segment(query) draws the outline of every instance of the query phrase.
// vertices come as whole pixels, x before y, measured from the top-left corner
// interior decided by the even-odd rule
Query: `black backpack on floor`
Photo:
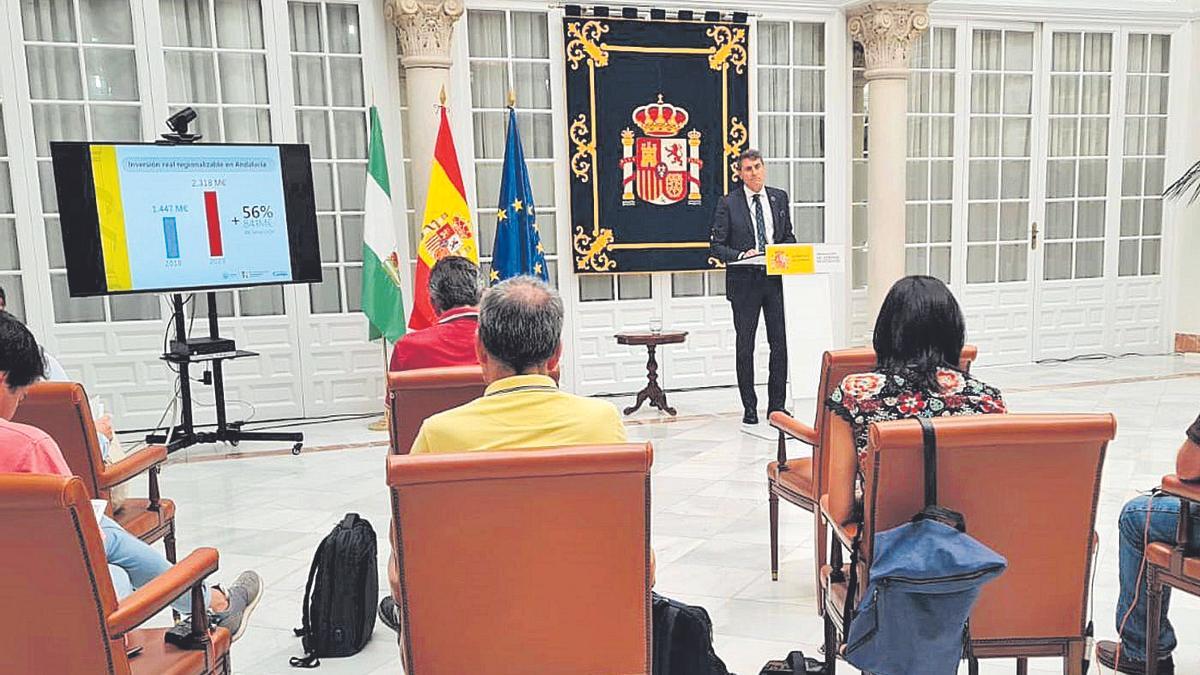
[[[653,643],[653,675],[730,675],[724,663],[715,653],[712,642],[713,633],[711,620],[705,608],[668,599],[654,593],[652,599]]]
[[[321,542],[314,555],[307,581],[303,603],[303,626],[294,630],[295,635],[302,638],[305,657],[292,657],[290,662],[293,667],[312,668],[320,665],[319,657],[343,657],[358,653],[369,642],[375,623],[378,594],[377,551],[376,535],[370,523],[355,513],[349,513]]]

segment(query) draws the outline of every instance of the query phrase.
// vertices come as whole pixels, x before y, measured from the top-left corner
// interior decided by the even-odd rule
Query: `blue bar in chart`
[[[166,257],[169,259],[179,259],[180,255],[176,217],[163,217],[162,219],[164,236],[166,248]]]

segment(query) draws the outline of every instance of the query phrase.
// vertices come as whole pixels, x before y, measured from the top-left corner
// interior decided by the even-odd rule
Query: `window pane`
[[[131,295],[116,295],[109,298],[112,321],[161,320],[161,312],[159,295],[133,294]]]
[[[512,36],[514,56],[520,58],[549,58],[549,46],[546,12],[512,12],[510,16],[512,27]]]
[[[357,312],[361,311],[362,282],[362,268],[359,266],[347,266],[342,269],[345,280],[347,299],[347,312]]]
[[[472,10],[467,12],[469,54],[473,57],[507,57],[507,41],[505,33],[505,16],[503,11],[497,11]]]
[[[757,52],[758,56],[758,63],[772,65],[786,65],[790,63],[789,51],[790,45],[789,33],[790,25],[786,22],[760,21],[757,26],[758,34]]]
[[[291,44],[292,50],[299,52],[319,52],[323,51],[322,9],[320,3],[310,2],[294,2],[289,2]]]
[[[994,282],[996,278],[996,245],[991,245],[968,246],[967,253],[967,283],[981,283]]]
[[[648,299],[652,297],[651,284],[652,275],[646,274],[627,274],[625,275],[618,275],[618,297],[622,300]]]
[[[27,322],[27,318],[25,313],[23,291],[23,283],[20,275],[0,275],[0,287],[4,287],[6,294],[6,311],[14,316],[19,320],[23,322]]]
[[[217,45],[224,48],[260,49],[264,47],[263,37],[262,14],[259,0],[215,0]]]
[[[671,275],[672,285],[672,297],[696,297],[703,296],[705,292],[705,284],[704,273],[700,272],[694,273],[675,273]]]
[[[326,7],[328,12],[329,52],[334,53],[356,54],[360,52],[360,31],[357,6],[350,4],[327,3]]]
[[[326,101],[326,93],[323,62],[322,57],[306,56],[294,56],[293,61],[293,84],[297,105],[316,106],[324,105]]]
[[[360,211],[364,208],[365,189],[366,163],[342,163],[338,165],[339,189],[340,206],[341,210],[355,210]]]
[[[68,323],[98,321],[103,321],[105,317],[103,298],[98,297],[80,298],[70,298],[65,274],[51,274],[50,278],[55,321],[59,323]]]
[[[271,141],[269,111],[265,109],[245,108],[229,108],[224,110],[225,138],[226,142],[241,143],[259,143]]]
[[[1075,250],[1075,278],[1079,279],[1088,278],[1097,278],[1103,275],[1104,245],[1103,241],[1084,241],[1076,243]]]
[[[160,23],[164,45],[169,46],[194,47],[211,47],[211,31],[208,0],[160,0]]]
[[[266,59],[262,54],[221,53],[219,57],[222,99],[224,103],[253,103],[264,104],[268,102]],[[345,73],[338,75],[345,78]]]
[[[310,300],[313,313],[340,313],[342,308],[340,280],[337,267],[324,267],[322,271],[322,281],[318,284],[309,285]]]
[[[15,220],[10,217],[0,218],[0,271],[20,270],[20,265]]]
[[[363,260],[363,215],[347,215],[342,217],[343,249],[344,261],[359,262]]]
[[[82,100],[83,93],[80,76],[79,52],[73,47],[26,46],[27,64],[31,98],[53,100]]]
[[[1044,248],[1044,279],[1049,280],[1057,280],[1070,279],[1072,274],[1072,266],[1073,244],[1069,242],[1065,243],[1047,243]]]
[[[297,126],[299,142],[309,144],[312,158],[331,158],[330,139],[327,117],[328,113],[324,111],[316,111],[302,110],[297,112]]]
[[[185,104],[198,103],[217,103],[218,99],[212,54],[205,52],[167,52],[164,57],[167,71],[167,93],[169,102]]]
[[[76,41],[75,22],[73,14],[73,0],[42,0],[36,3],[28,1],[21,2],[22,23],[25,39],[29,41],[41,41],[72,42]]]
[[[605,275],[579,275],[579,288],[581,301],[605,301],[614,299],[613,288],[613,277]]]
[[[282,287],[272,286],[268,286],[238,291],[240,316],[255,316],[282,315],[284,311],[284,297]]]
[[[142,139],[140,107],[110,105],[109,106],[95,105],[92,108],[92,138],[96,140],[117,141],[138,141]]]
[[[334,134],[336,150],[336,157],[344,159],[358,159],[367,157],[367,139],[366,118],[362,112],[352,111],[354,112],[334,111],[333,116]]]

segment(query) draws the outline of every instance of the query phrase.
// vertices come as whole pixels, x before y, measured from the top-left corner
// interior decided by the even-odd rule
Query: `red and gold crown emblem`
[[[640,106],[633,111],[632,120],[650,137],[670,137],[679,133],[686,125],[689,119],[689,114],[685,109],[663,102],[663,95],[659,94],[656,102]]]

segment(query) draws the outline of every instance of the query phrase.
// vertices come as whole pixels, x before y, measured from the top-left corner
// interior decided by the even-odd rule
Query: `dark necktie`
[[[766,236],[765,225],[765,219],[761,199],[761,193],[753,195],[752,199],[755,207],[755,219],[758,238],[761,247],[760,252],[765,249],[766,245],[770,243]]]

